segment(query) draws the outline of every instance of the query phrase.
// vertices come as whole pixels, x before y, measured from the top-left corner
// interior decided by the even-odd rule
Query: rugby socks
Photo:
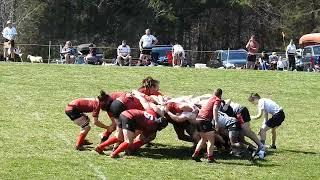
[[[125,150],[129,147],[129,143],[125,142],[122,142],[119,146],[111,155],[112,158],[116,157],[117,155]]]
[[[194,154],[192,155],[192,159],[196,161],[197,162],[201,162],[201,160],[199,156],[200,152],[201,151],[195,150]]]
[[[134,151],[138,149],[144,145],[145,143],[143,141],[139,140],[135,140],[133,144],[129,146],[129,149],[132,151]]]
[[[210,163],[215,161],[214,158],[214,156],[213,155],[209,156],[208,154],[208,162]]]
[[[106,141],[106,139],[107,141],[109,137],[112,133],[113,132],[109,132],[107,129],[106,131],[102,133],[101,142],[102,143]]]
[[[196,150],[195,150],[192,156],[193,157],[198,157],[200,153],[200,151]]]
[[[76,145],[76,147],[77,149],[81,147],[83,144],[86,137],[87,133],[80,133],[77,140]]]
[[[119,142],[118,138],[114,136],[114,137],[109,138],[108,140],[102,143],[97,147],[100,149],[104,149],[106,147],[116,143]]]

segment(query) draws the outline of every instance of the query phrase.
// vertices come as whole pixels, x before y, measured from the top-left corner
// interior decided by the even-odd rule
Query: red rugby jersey
[[[213,118],[213,109],[214,105],[220,106],[221,102],[221,99],[220,98],[216,96],[213,96],[208,100],[207,104],[204,105],[200,110],[198,116],[199,117],[206,120],[212,120]]]
[[[157,132],[158,126],[158,125],[155,121],[157,117],[157,115],[155,111],[150,109],[145,111],[141,110],[133,109],[129,109],[131,110],[127,110],[122,113],[125,116],[130,120],[133,121],[135,121],[137,126],[137,129],[142,131],[144,135],[148,136],[156,132]]]
[[[139,92],[144,93],[144,94],[149,96],[153,95],[157,96],[161,95],[162,97],[162,93],[158,91],[147,89],[146,87],[142,87],[138,89]]]
[[[131,94],[129,93],[127,93],[122,95],[117,99],[120,101],[124,104],[127,110],[132,109],[144,110],[144,109],[140,101],[135,97]]]
[[[66,111],[69,111],[73,109],[74,108],[76,108],[79,112],[84,113],[88,113],[92,112],[92,116],[94,117],[98,117],[99,115],[100,110],[102,106],[102,105],[97,98],[78,98],[80,99],[76,99],[69,103],[66,108]]]

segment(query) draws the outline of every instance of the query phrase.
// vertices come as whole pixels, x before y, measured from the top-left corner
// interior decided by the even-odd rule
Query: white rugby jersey
[[[260,100],[259,98],[258,104],[258,108],[267,112],[268,113],[273,115],[277,113],[281,110],[283,109],[280,106],[270,99],[265,98],[261,98]]]

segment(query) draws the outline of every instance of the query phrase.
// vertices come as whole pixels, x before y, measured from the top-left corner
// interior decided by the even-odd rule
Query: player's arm
[[[267,121],[268,119],[268,114],[265,110],[264,112],[264,120]]]
[[[153,41],[154,41],[153,45],[156,45],[158,43],[158,39],[155,37],[153,37]]]
[[[117,51],[117,55],[122,57],[120,53],[120,48],[118,46]]]
[[[170,118],[176,122],[180,122],[179,123],[187,121],[187,118],[184,116],[180,116],[182,115],[178,116],[176,115],[167,110],[166,109],[167,114],[171,117]]]
[[[100,121],[99,121],[98,117],[93,117],[93,122],[95,126],[105,129],[108,129],[110,127],[106,125]]]
[[[251,116],[251,120],[252,118],[253,120],[261,118],[263,114],[263,109],[259,108],[258,107],[258,111],[257,115],[253,116]]]
[[[131,49],[129,45],[128,47],[128,53],[126,57],[127,59],[129,57],[131,53]]]
[[[140,50],[143,50],[142,44],[143,46],[143,42],[142,37],[139,42],[139,46]]]
[[[227,99],[226,101],[225,99],[225,105],[224,103],[223,110],[226,111],[227,110],[231,103],[231,99]]]
[[[246,46],[246,47],[249,51],[250,45],[251,40],[249,40]]]
[[[219,129],[218,120],[218,109],[219,111],[218,105],[215,104],[213,108],[213,119],[215,123],[215,129],[218,130]]]
[[[158,104],[163,105],[165,101],[163,96],[162,95],[158,95],[157,97],[158,101],[157,100]]]
[[[144,109],[150,109],[151,107],[149,102],[143,97],[144,95],[144,94],[138,91],[134,90],[132,92],[135,97],[139,100]]]

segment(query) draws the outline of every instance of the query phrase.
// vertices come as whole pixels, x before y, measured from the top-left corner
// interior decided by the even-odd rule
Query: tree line
[[[320,1],[314,0],[293,0],[289,1],[281,0],[66,0],[62,1],[50,0],[0,0],[0,21],[4,27],[6,22],[9,18],[15,23],[18,33],[17,43],[36,43],[47,44],[49,40],[54,44],[63,44],[66,40],[70,40],[75,44],[92,42],[98,45],[117,47],[124,38],[133,47],[137,47],[139,39],[144,33],[145,28],[150,28],[161,44],[174,43],[182,44],[186,49],[195,50],[237,49],[244,47],[251,34],[255,34],[261,46],[261,50],[272,51],[278,50],[283,52],[284,46],[282,31],[285,35],[285,44],[292,38],[297,44],[299,39],[303,34],[320,31]]]

